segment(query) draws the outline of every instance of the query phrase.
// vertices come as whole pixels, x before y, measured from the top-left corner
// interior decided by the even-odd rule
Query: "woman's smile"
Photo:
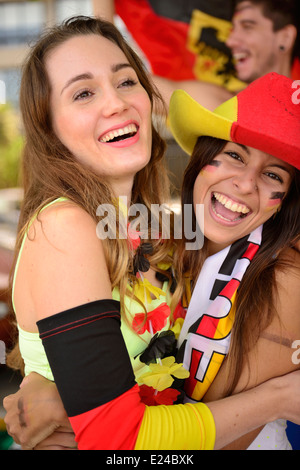
[[[125,145],[128,144],[128,139],[135,137],[138,133],[139,127],[136,123],[130,122],[131,123],[126,123],[121,127],[117,126],[107,131],[102,135],[98,139],[100,143],[108,143],[110,144],[118,142],[124,142],[125,140]],[[130,140],[129,143],[130,144],[133,142]]]
[[[209,244],[213,245],[215,250],[217,251],[250,233],[269,219],[278,209],[289,188],[291,177],[289,165],[259,150],[233,143],[227,143],[222,152],[215,157],[207,166],[203,167],[195,181],[194,188],[194,204],[204,204],[204,226],[200,226]]]
[[[145,167],[151,158],[152,135],[151,104],[149,96],[141,84],[134,69],[118,46],[106,38],[95,35],[84,36],[74,37],[63,44],[50,54],[47,60],[47,69],[52,87],[52,120],[54,130],[57,136],[79,162],[88,167],[101,177],[105,177],[110,184],[114,186],[114,192],[119,193],[119,183],[126,184],[130,188],[135,174]]]
[[[239,223],[251,213],[251,209],[243,203],[235,199],[233,199],[222,193],[214,191],[211,196],[211,207],[212,217],[217,217],[221,223],[228,224],[234,224]]]

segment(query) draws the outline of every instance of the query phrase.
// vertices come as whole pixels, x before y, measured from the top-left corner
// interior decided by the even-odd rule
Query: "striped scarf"
[[[217,374],[222,363],[229,351],[231,332],[235,316],[235,301],[238,288],[245,272],[261,244],[262,226],[260,226],[249,235],[237,241],[225,249],[206,259],[195,286],[189,305],[183,327],[178,341],[179,351],[177,360],[183,363],[184,367],[190,371],[190,376],[185,382],[186,401],[191,402],[200,401],[207,391]]]

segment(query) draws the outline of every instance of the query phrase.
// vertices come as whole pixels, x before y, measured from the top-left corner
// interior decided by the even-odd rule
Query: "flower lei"
[[[133,319],[132,326],[136,333],[141,335],[147,331],[152,335],[152,339],[146,349],[140,356],[140,361],[148,365],[150,371],[139,377],[138,381],[140,388],[140,395],[143,402],[149,406],[165,404],[163,405],[169,405],[177,401],[181,393],[178,389],[182,381],[189,376],[189,372],[184,369],[182,365],[175,362],[176,346],[176,342],[184,319],[185,311],[179,304],[174,313],[174,323],[171,329],[158,333],[166,324],[171,313],[170,308],[165,301],[163,303],[153,310],[136,314]],[[152,301],[153,296],[157,298],[162,295],[167,295],[162,290],[152,285],[142,274],[150,269],[150,263],[146,256],[152,253],[153,248],[151,243],[141,243],[141,239],[138,232],[135,232],[128,227],[128,246],[135,252],[133,266],[134,273],[137,278],[137,282],[134,288],[134,295],[141,300],[142,300],[146,307]],[[158,272],[156,278],[163,282],[170,278]],[[162,265],[158,266],[165,271],[170,270],[171,266]],[[174,277],[171,287],[171,292],[175,290]]]

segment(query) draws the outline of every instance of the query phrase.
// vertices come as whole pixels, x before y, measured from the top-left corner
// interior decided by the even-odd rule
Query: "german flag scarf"
[[[191,402],[200,401],[215,378],[224,359],[228,353],[232,328],[235,316],[235,304],[236,294],[244,274],[257,251],[261,243],[262,233],[262,225],[250,234],[221,251],[206,259],[195,286],[189,305],[183,327],[181,331],[178,344],[179,348],[178,359],[191,374],[185,382],[186,401]]]

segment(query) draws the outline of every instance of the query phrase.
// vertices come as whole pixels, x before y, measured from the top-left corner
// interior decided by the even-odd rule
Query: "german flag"
[[[215,285],[220,292],[215,296],[215,288],[213,288],[210,298],[213,301],[209,305],[205,313],[201,315],[201,309],[199,305],[199,312],[200,318],[195,324],[190,327],[187,344],[183,347],[188,348],[187,357],[189,357],[189,366],[190,376],[185,382],[184,389],[186,396],[191,400],[195,402],[200,401],[207,391],[217,374],[228,351],[230,343],[230,336],[235,318],[236,306],[236,296],[243,274],[243,270],[245,270],[259,249],[259,244],[255,243],[249,242],[247,248],[243,249],[243,253],[240,257],[239,252],[243,246],[244,240],[242,239],[231,246],[230,250],[221,267],[219,273],[223,275],[228,274],[232,271],[232,262],[236,262],[234,270],[235,275],[227,282],[216,280]],[[185,368],[188,365],[184,361]]]
[[[208,2],[204,0],[176,0],[176,3],[172,0],[115,0],[116,14],[123,20],[128,30],[146,57],[151,67],[151,71],[156,75],[173,80],[188,80],[197,79],[221,85],[233,92],[243,88],[243,84],[235,78],[230,51],[224,43],[231,29],[231,20],[233,8],[231,0],[212,0]]]

